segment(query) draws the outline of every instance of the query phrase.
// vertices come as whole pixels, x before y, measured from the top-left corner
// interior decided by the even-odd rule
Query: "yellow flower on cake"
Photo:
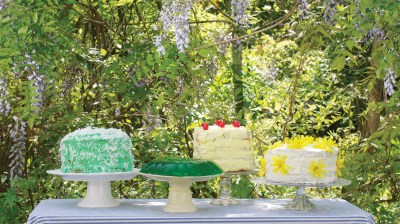
[[[266,161],[264,157],[265,156],[260,156],[260,160],[261,168],[259,172],[259,176],[263,177],[265,175],[266,169]]]
[[[276,142],[270,146],[269,145],[268,150],[274,149],[284,145],[284,142],[280,141],[279,141],[277,142]]]
[[[336,142],[331,139],[325,138],[317,138],[314,143],[314,148],[318,148],[328,152],[331,153],[333,153],[333,148],[338,146],[337,145]]]
[[[288,170],[292,168],[286,164],[286,162],[287,156],[283,156],[280,155],[272,157],[273,161],[274,162],[270,165],[276,168],[273,169],[273,172],[277,173],[278,172],[283,175],[284,175],[288,174]]]
[[[309,168],[310,173],[316,177],[319,178],[324,178],[324,174],[328,173],[327,172],[324,168],[328,165],[324,164],[320,159],[317,163],[316,161],[311,161]]]
[[[337,176],[341,176],[342,175],[341,170],[344,166],[344,159],[338,159],[336,163],[337,171],[336,169],[336,174]]]
[[[308,145],[312,144],[314,142],[314,138],[310,136],[298,136],[291,139],[287,139],[286,141],[288,145],[288,148],[295,149],[301,149]]]

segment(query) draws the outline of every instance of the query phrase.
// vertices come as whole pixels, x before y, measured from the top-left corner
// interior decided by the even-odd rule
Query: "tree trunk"
[[[362,120],[360,128],[361,135],[362,139],[370,137],[379,127],[380,121],[380,111],[375,109],[366,109],[368,110],[366,114]],[[373,82],[372,89],[369,89],[368,94],[368,104],[375,104],[381,102],[383,99],[383,83],[381,79],[377,78],[374,72],[370,74],[371,78],[371,82]],[[372,67],[377,68],[378,66],[373,56],[372,56],[370,62]],[[374,50],[377,48],[377,43],[375,40],[372,46],[372,51],[371,55],[373,55]]]
[[[243,110],[244,106],[243,81],[242,60],[242,45],[240,41],[241,40],[237,40],[232,43],[232,67],[231,65],[233,77],[234,91],[235,112],[238,114]]]
[[[370,109],[362,119],[360,130],[362,139],[370,137],[379,127],[380,121],[380,111],[375,109]],[[382,88],[383,84],[381,79],[377,79],[373,80],[374,84],[372,89],[369,92],[368,100],[368,104],[372,103],[374,104],[378,103],[382,101],[382,93],[383,89]]]

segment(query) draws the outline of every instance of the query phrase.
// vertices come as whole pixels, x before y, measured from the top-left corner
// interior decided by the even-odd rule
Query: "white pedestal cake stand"
[[[338,178],[335,182],[326,184],[321,184],[315,183],[317,184],[295,183],[289,183],[277,182],[271,181],[266,178],[259,177],[261,178],[253,178],[251,179],[254,183],[270,185],[291,186],[295,186],[296,188],[296,192],[295,196],[292,201],[288,202],[285,207],[288,209],[293,210],[305,210],[307,211],[316,209],[316,206],[310,201],[308,196],[307,196],[305,188],[307,187],[311,187],[324,188],[334,186],[344,186],[348,185],[352,182],[349,180]]]
[[[256,170],[252,171],[247,171],[227,172],[223,173],[220,178],[220,193],[218,197],[218,198],[211,200],[211,204],[224,206],[240,204],[240,201],[232,197],[231,192],[231,177],[234,175],[246,175],[255,174],[259,171]]]
[[[168,182],[170,186],[167,205],[162,209],[166,212],[175,213],[184,213],[195,212],[198,210],[193,203],[192,198],[192,193],[190,187],[192,182],[196,182],[205,181],[220,176],[220,174],[216,175],[202,176],[178,177],[174,176],[165,176],[150,174],[143,173],[139,172],[139,174],[153,180],[164,181]]]
[[[47,173],[52,175],[59,176],[65,180],[72,181],[87,181],[87,190],[85,198],[80,202],[79,201],[78,206],[83,207],[115,207],[120,205],[120,202],[118,200],[114,199],[111,193],[111,188],[110,181],[125,180],[130,180],[138,174],[139,169],[134,169],[130,172],[101,173],[64,173],[59,169],[54,170],[48,170]]]

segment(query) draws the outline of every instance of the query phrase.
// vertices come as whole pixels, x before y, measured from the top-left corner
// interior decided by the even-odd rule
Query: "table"
[[[50,199],[41,201],[31,213],[27,222],[28,224],[49,223],[333,223],[365,223],[374,224],[375,222],[371,214],[361,209],[342,199],[312,199],[312,202],[316,204],[317,209],[313,211],[297,211],[287,210],[283,207],[289,200],[281,199],[277,200],[261,199],[240,199],[241,204],[228,206],[211,205],[209,199],[193,199],[199,212],[191,213],[167,213],[162,210],[168,199],[121,199],[121,206],[109,208],[85,208],[76,206],[80,199]]]

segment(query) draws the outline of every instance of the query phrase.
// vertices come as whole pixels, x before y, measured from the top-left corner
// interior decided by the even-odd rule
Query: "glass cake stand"
[[[177,177],[175,176],[165,176],[150,174],[143,173],[139,172],[139,174],[150,179],[160,181],[164,181],[168,182],[170,186],[167,205],[162,209],[166,212],[175,213],[182,213],[195,212],[198,210],[193,203],[192,198],[192,193],[190,187],[192,182],[197,182],[204,181],[215,178],[221,175],[221,174],[216,175],[202,176]]]
[[[296,192],[295,196],[292,201],[288,202],[285,207],[290,210],[305,210],[303,211],[315,210],[316,208],[315,204],[312,203],[306,193],[306,187],[312,187],[323,188],[335,186],[344,186],[348,185],[352,182],[351,181],[346,179],[338,178],[335,182],[326,184],[321,184],[315,183],[317,184],[295,183],[290,183],[276,182],[268,180],[267,178],[260,177],[258,178],[253,178],[251,179],[254,183],[271,185],[290,186],[295,186],[296,188]]]
[[[85,196],[83,200],[78,203],[78,206],[83,207],[115,207],[120,205],[120,202],[118,200],[114,199],[111,193],[111,186],[110,181],[125,180],[130,180],[138,174],[139,169],[134,169],[130,172],[99,173],[63,173],[60,168],[55,170],[48,170],[47,173],[53,175],[61,177],[65,180],[72,181],[87,181],[87,191]]]
[[[211,200],[211,204],[224,206],[240,204],[240,201],[232,197],[231,192],[231,177],[235,175],[247,175],[254,174],[258,173],[257,169],[252,171],[247,171],[227,172],[223,173],[220,177],[220,193],[218,197],[218,198]]]

